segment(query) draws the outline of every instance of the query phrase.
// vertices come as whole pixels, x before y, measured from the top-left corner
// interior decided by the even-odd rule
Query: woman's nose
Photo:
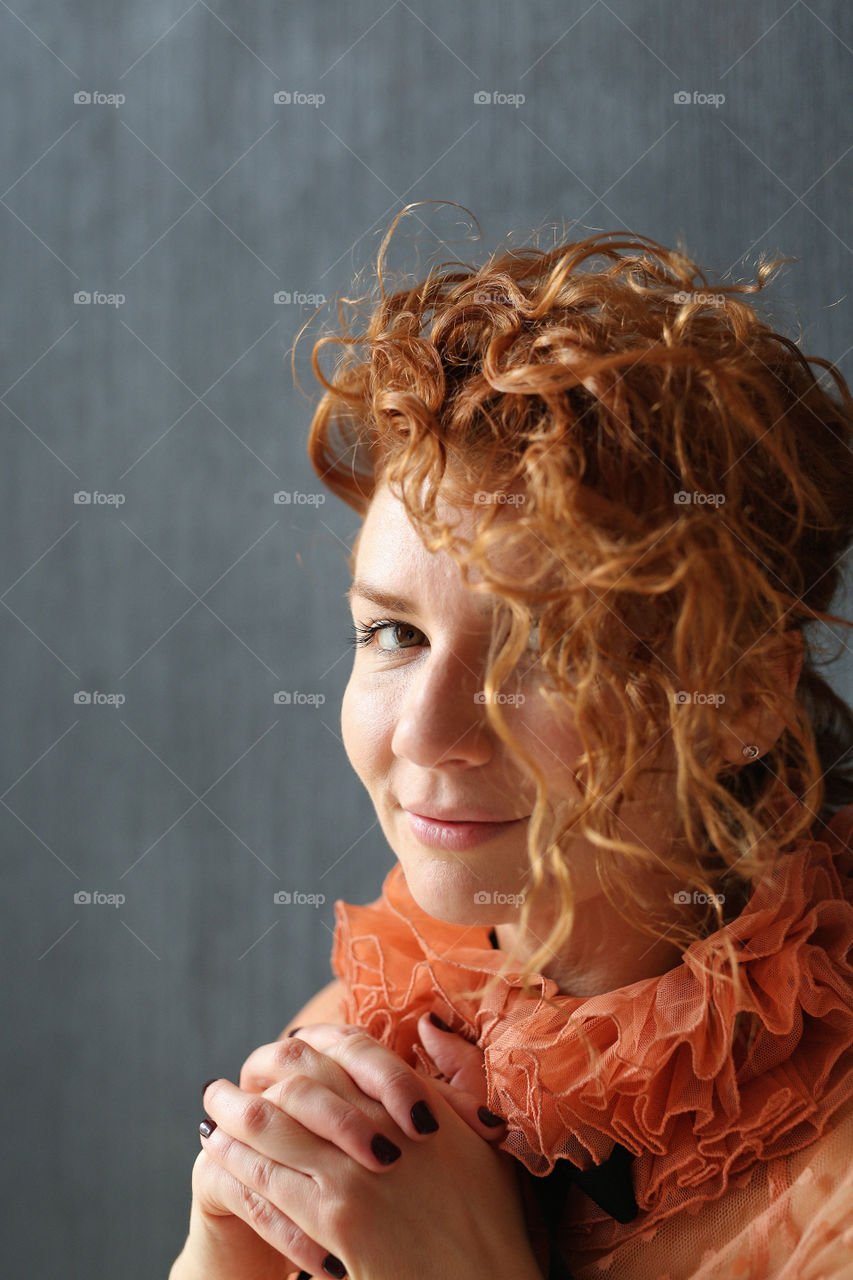
[[[458,655],[433,648],[427,659],[412,676],[411,682],[402,700],[391,743],[394,754],[426,768],[447,763],[482,764],[489,760],[494,751],[494,733],[487,721],[483,692],[484,672],[473,667]]]

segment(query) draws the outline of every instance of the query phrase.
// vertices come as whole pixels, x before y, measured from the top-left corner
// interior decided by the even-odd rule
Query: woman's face
[[[445,552],[426,551],[400,502],[386,486],[378,488],[360,534],[351,600],[353,621],[361,631],[383,623],[357,651],[342,707],[343,742],[353,767],[368,790],[386,838],[402,866],[410,890],[420,907],[435,917],[453,923],[490,925],[518,921],[528,876],[527,831],[536,796],[535,784],[488,723],[482,692],[495,598],[467,590],[455,563]],[[576,806],[580,793],[573,771],[583,746],[565,712],[561,715],[539,694],[547,681],[532,650],[503,689],[524,696],[501,706],[510,729],[543,772],[556,808]],[[576,903],[600,895],[591,845],[578,837],[568,846]],[[626,839],[661,831],[660,809],[656,816],[634,811]],[[471,530],[471,513],[443,507],[455,520],[462,516],[461,533]],[[514,519],[515,507],[502,508],[498,519]],[[506,567],[495,552],[489,552],[494,564]]]

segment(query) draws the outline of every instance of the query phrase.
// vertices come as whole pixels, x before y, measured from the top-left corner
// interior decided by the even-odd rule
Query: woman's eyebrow
[[[345,593],[345,597],[351,604],[353,597],[357,596],[367,600],[391,612],[410,613],[417,612],[416,606],[408,600],[388,592],[361,579],[356,579]]]
[[[364,580],[356,578],[344,594],[347,601],[351,604],[354,596],[368,600],[391,613],[415,614],[419,612],[417,605],[408,599],[387,591]],[[484,617],[491,617],[492,606],[488,604],[482,609]]]

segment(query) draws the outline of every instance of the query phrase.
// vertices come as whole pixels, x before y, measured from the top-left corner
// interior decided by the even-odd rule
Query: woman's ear
[[[755,706],[739,714],[727,715],[724,707],[721,719],[720,747],[723,757],[728,763],[741,765],[756,757],[744,756],[744,747],[756,745],[761,756],[772,748],[785,727],[781,717],[760,706]],[[788,631],[769,653],[767,659],[767,682],[789,698],[793,699],[802,667],[804,653],[802,634],[797,628]]]

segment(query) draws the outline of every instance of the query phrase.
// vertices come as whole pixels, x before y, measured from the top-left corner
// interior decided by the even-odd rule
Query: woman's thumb
[[[424,1047],[445,1079],[456,1088],[467,1090],[483,1104],[487,1099],[486,1078],[482,1050],[452,1031],[443,1031],[431,1021],[429,1014],[425,1014],[418,1020],[418,1032]]]

